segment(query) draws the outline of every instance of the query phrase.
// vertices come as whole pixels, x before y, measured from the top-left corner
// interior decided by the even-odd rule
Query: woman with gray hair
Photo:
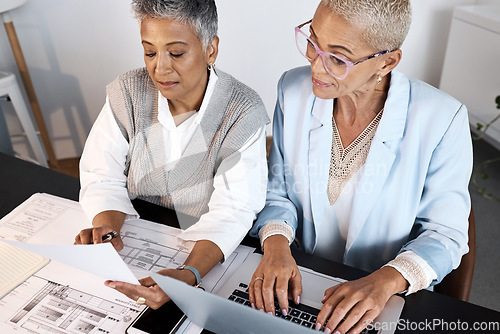
[[[410,27],[411,9],[409,0],[322,0],[311,20],[295,28],[298,51],[310,62],[310,66],[294,69],[283,74],[278,85],[278,97],[273,122],[273,140],[269,160],[269,175],[266,205],[250,233],[260,238],[264,254],[249,287],[251,304],[258,309],[274,313],[274,293],[283,314],[288,312],[288,295],[298,304],[302,289],[301,276],[290,251],[290,245],[307,252],[371,272],[364,278],[337,285],[325,291],[322,309],[317,317],[316,328],[329,333],[358,333],[377,317],[390,297],[404,291],[409,294],[438,283],[454,268],[459,265],[462,255],[468,251],[467,237],[470,202],[468,187],[472,166],[472,149],[466,107],[459,102],[437,89],[394,70],[402,58],[401,47]]]
[[[126,73],[107,86],[107,100],[88,137],[80,164],[81,186],[80,203],[94,226],[80,232],[74,240],[78,244],[100,243],[106,234],[117,232],[111,242],[118,251],[124,247],[120,232],[126,218],[139,216],[130,200],[139,199],[174,210],[178,213],[179,223],[183,230],[179,236],[192,250],[184,264],[176,269],[160,270],[161,274],[173,277],[192,285],[199,285],[202,277],[219,262],[230,255],[249,230],[256,215],[265,206],[266,174],[265,126],[269,120],[261,99],[254,91],[224,72],[215,69],[214,64],[218,55],[217,12],[214,0],[133,0],[132,7],[139,24],[146,67]],[[142,304],[157,308],[169,300],[167,295],[148,277],[140,280],[141,286],[109,281],[105,283]]]

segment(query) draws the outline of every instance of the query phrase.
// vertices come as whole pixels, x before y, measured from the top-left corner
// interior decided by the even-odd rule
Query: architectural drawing
[[[125,306],[73,288],[49,281],[35,275],[28,279],[24,284],[44,284],[43,288],[25,303],[8,321],[9,326],[24,329],[31,333],[42,334],[61,334],[72,333],[77,334],[110,333],[123,332],[124,328],[141,312],[135,308]]]

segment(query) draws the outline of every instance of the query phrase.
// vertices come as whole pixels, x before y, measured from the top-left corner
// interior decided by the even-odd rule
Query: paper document
[[[45,257],[65,264],[106,279],[121,281],[133,284],[139,284],[138,280],[123,261],[115,250],[111,243],[107,243],[87,245],[50,245],[30,244],[7,240],[3,240],[8,244],[40,255]]]
[[[191,251],[192,243],[185,243],[177,237],[182,233],[180,229],[139,219],[126,220],[121,232],[121,236],[124,243],[124,247],[119,253],[123,260],[135,274],[137,278],[141,278],[150,276],[152,272],[156,272],[163,269],[174,269],[183,264]],[[216,292],[227,280],[245,260],[249,254],[253,252],[255,248],[239,245],[233,253],[222,263],[217,264],[203,279],[202,285],[205,290]]]
[[[121,231],[121,235],[125,246],[119,253],[127,264],[138,278],[149,276],[152,272],[156,272],[163,269],[175,268],[184,263],[191,250],[191,243],[185,243],[177,237],[182,233],[179,229],[139,219],[132,219],[126,221]],[[206,291],[215,293],[224,285],[237,269],[255,249],[250,247],[239,245],[233,253],[222,263],[217,264],[202,280],[202,288]],[[193,323],[189,319],[184,321],[176,333],[183,334],[199,334],[203,329]]]
[[[115,290],[105,287],[102,283],[102,279],[71,267],[66,266],[54,261],[52,261],[42,269],[0,300],[0,333],[35,334],[85,334],[124,333],[126,329],[145,307],[137,304]]]
[[[121,230],[121,236],[124,243],[124,249],[117,253],[110,243],[94,245],[73,245],[75,236],[83,229],[92,226],[77,202],[46,194],[35,194],[0,220],[0,239],[10,239],[10,243],[51,259],[49,263],[0,300],[0,333],[47,334],[75,334],[124,333],[126,329],[145,307],[103,284],[104,279],[118,280],[138,284],[137,280],[163,269],[175,268],[184,263],[192,248],[193,242],[183,242],[179,237],[182,230],[140,219],[126,220]],[[202,287],[207,291],[217,291],[254,249],[240,245],[224,262],[216,265],[203,279]],[[178,333],[199,333],[202,329],[185,320]]]
[[[33,195],[7,215],[0,220],[0,237],[11,240],[16,240],[22,242],[45,244],[44,243],[68,245],[73,244],[76,235],[83,229],[91,227],[91,223],[83,212],[79,203],[77,202],[47,194],[40,194],[38,193]]]
[[[113,279],[117,273],[117,278],[138,282],[110,244],[103,245],[90,245],[89,251],[79,252],[81,246],[73,246],[75,236],[83,229],[92,226],[81,209],[80,203],[46,194],[34,194],[0,221],[0,238],[22,241],[21,245],[28,247],[35,247],[36,251],[56,260],[51,261],[0,299],[0,333],[37,334],[80,334],[125,333],[126,328],[136,319],[145,306],[137,304],[124,295],[113,289],[106,287],[103,283],[105,279]],[[82,262],[87,262],[92,258],[90,266],[99,270],[85,268]],[[108,259],[106,265],[97,264],[96,259]],[[122,269],[115,269],[117,264],[128,271],[124,278]],[[72,267],[63,263],[65,257],[71,260]],[[16,254],[15,259],[17,265],[22,262]],[[105,270],[111,269],[110,276]],[[18,251],[26,252],[23,248]],[[5,273],[1,268],[0,274]]]
[[[22,249],[15,247],[4,242],[0,241],[0,299],[39,270],[49,262],[49,259]]]

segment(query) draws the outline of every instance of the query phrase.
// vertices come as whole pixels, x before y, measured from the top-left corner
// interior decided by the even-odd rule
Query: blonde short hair
[[[411,23],[411,7],[410,0],[321,0],[322,3],[330,8],[333,12],[363,31],[362,37],[369,47],[375,50],[393,50],[401,47],[408,33]]]

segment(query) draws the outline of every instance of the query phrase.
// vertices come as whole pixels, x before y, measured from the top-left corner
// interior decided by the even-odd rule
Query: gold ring
[[[136,301],[137,304],[142,305],[146,304],[146,299],[143,297],[139,297]]]
[[[264,281],[264,278],[260,277],[257,277],[253,280],[255,281],[260,280]]]

